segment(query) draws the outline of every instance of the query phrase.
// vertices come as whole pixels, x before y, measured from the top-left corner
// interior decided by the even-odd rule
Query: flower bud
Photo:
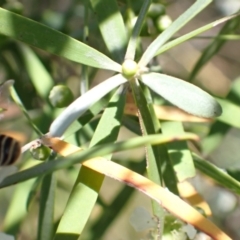
[[[37,160],[45,160],[50,156],[51,150],[51,149],[46,146],[45,146],[41,144],[40,144],[36,146],[32,146],[34,147],[30,148],[30,152],[33,158]]]
[[[149,8],[148,12],[148,16],[154,19],[157,18],[157,17],[162,15],[165,14],[165,6],[163,4],[157,3],[152,3]]]
[[[62,108],[67,106],[72,102],[74,98],[72,93],[70,89],[66,86],[62,85],[56,85],[58,86],[54,86],[51,91],[49,97],[50,103],[51,103],[53,107]]]
[[[172,22],[171,18],[167,15],[163,15],[157,18],[155,23],[156,27],[160,33],[161,32],[162,32],[169,27],[172,23]]]
[[[137,73],[138,67],[137,63],[135,61],[128,59],[127,60],[126,59],[122,65],[122,72],[125,77],[129,79],[130,78],[131,78]]]

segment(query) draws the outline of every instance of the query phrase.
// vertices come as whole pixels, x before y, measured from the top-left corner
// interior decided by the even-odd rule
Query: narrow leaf
[[[37,166],[28,169],[9,176],[3,179],[0,183],[0,188],[6,187],[13,184],[20,182],[25,181],[34,177],[47,174],[57,170],[69,167],[76,163],[80,163],[88,159],[99,156],[102,156],[119,151],[121,151],[135,148],[149,144],[161,144],[172,141],[178,141],[190,139],[194,140],[198,140],[198,136],[194,134],[188,133],[178,135],[167,135],[157,134],[145,136],[138,137],[125,141],[109,144],[104,144],[92,147],[91,149],[87,149],[79,152],[81,149],[75,146],[72,147],[72,145],[57,138],[42,138],[43,143],[47,145],[52,147],[56,152],[65,154],[68,153],[68,155],[75,153],[79,153],[77,157],[66,160],[65,158],[53,161],[45,162],[41,163]],[[73,151],[67,151],[70,145]]]
[[[99,84],[81,96],[77,99],[64,110],[53,122],[50,127],[49,134],[54,137],[61,136],[66,130],[72,122],[76,120],[85,112],[95,103],[104,96],[112,90],[118,86],[126,82],[127,80],[120,74],[119,74],[110,78]]]
[[[56,233],[55,240],[62,239],[62,234],[67,235],[68,234],[72,236],[71,239],[77,239],[82,232],[88,220],[97,199],[99,191],[104,179],[104,175],[82,166],[80,170],[78,178],[74,185],[65,210],[60,222]],[[121,124],[121,119],[123,114],[125,102],[125,96],[122,92],[123,88],[121,87],[113,96],[103,114],[95,132],[89,147],[105,143],[110,143],[115,142],[118,136],[119,131]],[[110,161],[111,155],[107,157]],[[74,233],[75,238],[71,235]],[[79,213],[81,213],[81,217],[79,217]]]
[[[123,114],[125,103],[125,89],[122,85],[115,93],[109,103],[109,104],[102,115],[102,116],[96,129],[93,137],[91,141],[89,146],[90,148],[96,145],[98,145],[108,143],[112,143],[116,141],[118,136],[121,124],[121,121]],[[111,158],[110,156],[109,161]]]
[[[86,125],[103,109],[104,109],[110,100],[110,99],[113,94],[114,90],[113,90],[100,99],[87,110],[78,120],[73,122],[69,127],[64,134],[64,139],[82,128]]]
[[[217,240],[232,240],[225,233],[220,230],[217,226],[207,219],[195,209],[182,200],[177,196],[172,193],[166,189],[154,183],[148,179],[120,165],[113,162],[97,159],[85,161],[84,165],[92,169],[112,178],[122,182],[140,191],[154,200],[161,205],[170,212],[182,220],[194,226],[208,235]]]
[[[126,54],[125,57],[125,59],[129,59],[134,60],[135,56],[135,54],[137,46],[137,41],[140,34],[141,30],[142,27],[147,13],[150,5],[151,4],[151,0],[146,0],[142,2],[144,3],[143,4],[136,22],[133,29],[132,34],[129,41]]]
[[[200,12],[208,5],[213,1],[211,0],[197,0],[193,5],[176,20],[162,33],[149,45],[139,62],[139,66],[141,67],[145,67],[154,56],[161,46],[166,42],[180,29],[186,24]]]
[[[204,214],[207,216],[211,216],[212,214],[211,210],[208,204],[203,198],[189,182],[185,181],[183,182],[178,184],[179,192],[180,192],[180,196],[186,200],[191,206],[198,207],[204,210]]]
[[[103,210],[101,215],[98,216],[96,221],[93,225],[91,229],[92,237],[92,239],[101,239],[104,234],[108,229],[108,228],[114,220],[118,218],[118,217],[121,213],[121,210],[124,210],[125,207],[131,199],[131,198],[134,193],[135,188],[130,188],[126,185],[123,189],[121,189],[109,205],[108,204],[104,210]],[[135,162],[135,161],[130,163],[130,169],[131,169],[143,175],[145,173],[146,167],[146,163],[145,159],[139,162]]]
[[[215,56],[218,51],[223,47],[227,40],[225,39],[220,39],[216,38],[209,44],[203,52],[201,56],[195,65],[190,75],[189,80],[189,81],[193,81],[195,77],[203,66],[214,56]],[[220,36],[223,34],[227,34],[234,33],[239,29],[240,23],[240,17],[236,17],[238,18],[233,19],[226,23],[218,34]]]
[[[147,102],[140,86],[139,81],[136,79],[130,82],[135,101],[136,104],[140,113],[139,118],[141,129],[143,136],[144,136],[157,133],[154,127],[153,121],[151,117]],[[146,156],[147,162],[148,168],[147,166],[148,177],[153,181],[159,184],[160,185],[162,185],[161,167],[159,167],[157,163],[161,166],[162,162],[161,164],[162,159],[160,159],[159,152],[159,148],[158,150],[157,146],[152,146],[150,145],[146,147]]]
[[[100,191],[103,175],[98,173],[96,176],[96,172],[86,167],[81,167],[81,172],[78,176],[77,180],[68,200],[66,208],[65,208],[63,216],[59,224],[57,231],[55,235],[54,240],[78,240],[81,233],[85,224],[87,219],[89,219],[84,216],[89,216],[92,211],[91,205],[94,205],[96,200],[96,194]],[[88,179],[94,179],[94,181],[89,184],[84,184],[90,180]],[[83,207],[82,202],[86,202]]]
[[[217,167],[213,164],[203,159],[196,154],[193,155],[194,161],[194,165],[195,163],[196,168],[204,174],[208,176],[219,184],[228,189],[238,194],[240,194],[240,182],[236,180],[221,169]]]
[[[169,42],[164,45],[156,52],[155,56],[167,51],[168,50],[190,39],[196,36],[217,26],[222,23],[231,19],[234,18],[240,14],[233,14],[235,15],[225,17],[217,20],[213,22],[195,30],[188,33],[176,39]],[[221,35],[220,36],[221,38]]]
[[[54,174],[48,174],[43,178],[42,187],[41,185],[40,204],[39,214],[38,233],[38,240],[52,240],[53,233],[54,219],[54,214],[55,198],[56,180]]]
[[[138,106],[139,112],[139,120],[143,136],[150,134],[154,134],[159,132],[159,128],[154,123],[155,117],[150,115],[150,110],[143,92],[139,83],[138,78],[130,81],[131,86],[136,105]],[[146,157],[147,173],[150,180],[160,185],[163,185],[163,180],[162,175],[161,168],[163,164],[164,158],[162,158],[163,155],[159,146],[146,145],[145,151]],[[160,222],[164,222],[164,212],[161,206],[152,201],[152,207],[154,215],[158,218]],[[161,225],[161,232],[163,228]]]
[[[195,176],[195,169],[192,157],[190,150],[189,150],[186,142],[182,141],[183,142],[176,142],[168,143],[167,145],[169,156],[174,167],[175,172],[178,179],[181,182],[187,179]],[[181,122],[163,122],[162,125],[162,130],[163,134],[179,133],[180,134],[184,133],[184,129]]]
[[[96,14],[99,25],[99,27],[105,43],[106,44],[108,49],[114,58],[114,59],[120,63],[124,62],[123,61],[124,55],[124,50],[126,46],[127,41],[127,37],[123,19],[121,14],[118,8],[117,1],[115,0],[90,0],[90,2],[94,10],[95,15]]]
[[[155,73],[142,74],[142,82],[155,92],[173,104],[185,111],[191,114],[201,117],[210,118],[215,117],[221,115],[222,111],[221,107],[215,99],[209,94],[198,87],[194,85],[180,79],[162,74]]]
[[[22,44],[20,45],[19,43],[18,47],[21,51],[23,60],[27,71],[36,89],[38,94],[44,99],[46,99],[47,98],[52,86],[54,85],[54,82],[51,76],[35,53],[29,47]]]
[[[178,189],[177,186],[177,180],[175,172],[167,150],[167,144],[157,146],[158,150],[157,162],[159,168],[161,168],[161,172],[163,176],[165,186],[173,193],[177,195],[179,195]],[[147,103],[153,123],[154,127],[156,133],[163,133],[162,130],[162,123],[158,120],[154,110],[153,101],[153,100],[150,89],[142,83],[141,87],[142,86]],[[163,227],[159,230],[163,231]],[[158,159],[159,157],[160,161]],[[161,221],[161,219],[158,220]]]
[[[17,184],[16,188],[12,196],[11,200],[9,204],[9,207],[5,216],[3,225],[2,227],[3,231],[7,232],[11,234],[16,235],[19,231],[19,229],[21,225],[28,213],[27,209],[27,205],[28,195],[31,189],[34,179],[29,180],[23,183]]]
[[[121,72],[121,66],[107,57],[107,56],[73,38],[39,23],[1,8],[0,9],[0,34],[2,34],[36,47],[51,53],[55,54],[73,61],[77,62],[94,67],[99,68],[107,69],[119,72]]]

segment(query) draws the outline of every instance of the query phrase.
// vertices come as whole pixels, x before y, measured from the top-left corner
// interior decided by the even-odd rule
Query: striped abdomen
[[[18,141],[11,137],[3,134],[0,134],[0,166],[4,166],[13,164],[18,158],[20,155],[21,151],[21,147]]]

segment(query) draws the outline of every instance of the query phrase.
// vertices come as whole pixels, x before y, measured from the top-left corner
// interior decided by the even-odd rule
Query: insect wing
[[[1,85],[0,86],[0,108],[3,108],[1,109],[6,110],[8,107],[9,98],[10,92],[9,90],[12,85],[14,84],[14,80],[9,80],[5,82]]]

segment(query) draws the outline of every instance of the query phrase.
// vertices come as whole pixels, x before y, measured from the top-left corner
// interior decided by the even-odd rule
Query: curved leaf
[[[215,27],[222,23],[238,16],[240,14],[235,14],[231,16],[224,17],[197,29],[190,32],[167,43],[160,48],[155,54],[155,56],[156,56],[163,53],[172,48],[179,45],[180,44],[199,35],[204,32],[210,30],[210,29]]]
[[[80,236],[88,220],[93,208],[95,204],[102,184],[104,179],[104,175],[83,166],[82,166],[79,172],[78,177],[71,192],[67,205],[59,224],[54,240],[58,240],[62,239],[62,235],[67,236],[68,233],[71,237],[73,232],[77,239],[79,238],[76,236]],[[123,94],[123,90],[120,86],[121,90],[116,91],[104,112],[95,131],[94,135],[92,139],[89,147],[100,144],[107,143],[115,142],[118,136],[119,131],[121,124],[121,118],[122,118],[125,101],[125,94]],[[111,155],[106,156],[110,161]],[[81,217],[79,220],[79,213],[81,213]],[[77,220],[78,224],[74,224]]]
[[[32,20],[13,13],[4,9],[0,8],[0,34],[13,38],[51,53],[55,54],[73,61],[77,62],[94,67],[99,68],[107,69],[119,72],[121,72],[121,66],[103,54],[92,48],[84,44],[79,41],[64,34]]]
[[[78,151],[82,150],[76,146],[72,145],[57,138],[48,138],[46,137],[42,139],[43,143],[53,148],[53,150],[64,156],[67,156],[74,153],[78,152],[77,157],[73,158],[65,159],[65,158],[53,161],[45,162],[41,163],[37,166],[22,171],[4,178],[0,183],[0,188],[6,187],[10,185],[24,181],[38,176],[47,174],[57,170],[69,167],[76,163],[80,163],[88,159],[99,156],[102,156],[119,151],[131,149],[146,145],[147,144],[161,144],[172,141],[179,140],[177,141],[190,139],[193,140],[198,140],[198,136],[194,134],[188,133],[184,133],[186,134],[170,135],[155,134],[153,135],[143,136],[135,138],[129,140],[110,144],[103,144],[95,146],[89,149],[84,150],[81,152]]]
[[[77,99],[64,110],[53,122],[50,127],[49,134],[54,137],[61,136],[70,125],[73,121],[74,121],[90,108],[91,106],[116,87],[126,82],[127,80],[120,74],[119,74],[110,78],[99,84],[81,96]]]
[[[227,40],[226,39],[222,39],[216,38],[203,50],[201,55],[197,62],[196,63],[190,75],[189,80],[191,83],[201,69],[212,57],[217,54],[222,47],[223,47]],[[239,29],[240,23],[240,18],[238,17],[231,20],[224,25],[218,35],[219,36],[226,34],[229,34],[237,32],[237,29]]]
[[[120,181],[140,191],[151,198],[161,205],[170,212],[182,220],[194,226],[204,232],[210,236],[214,239],[219,240],[229,240],[231,239],[214,224],[206,218],[200,213],[195,209],[185,202],[180,198],[166,189],[158,185],[146,178],[141,175],[134,172],[116,163],[102,159],[103,158],[97,158],[84,162],[84,166],[90,168],[107,176]]]
[[[198,0],[180,16],[162,33],[150,44],[142,56],[139,62],[139,66],[144,68],[155,55],[156,53],[160,48],[166,42],[180,29],[185,25],[200,12],[208,5],[213,1],[211,0]]]
[[[200,117],[210,118],[215,117],[221,115],[222,111],[221,107],[215,99],[209,94],[198,87],[194,85],[180,79],[162,74],[156,73],[142,74],[142,82],[155,92],[160,95],[167,100],[178,107],[187,112]]]

